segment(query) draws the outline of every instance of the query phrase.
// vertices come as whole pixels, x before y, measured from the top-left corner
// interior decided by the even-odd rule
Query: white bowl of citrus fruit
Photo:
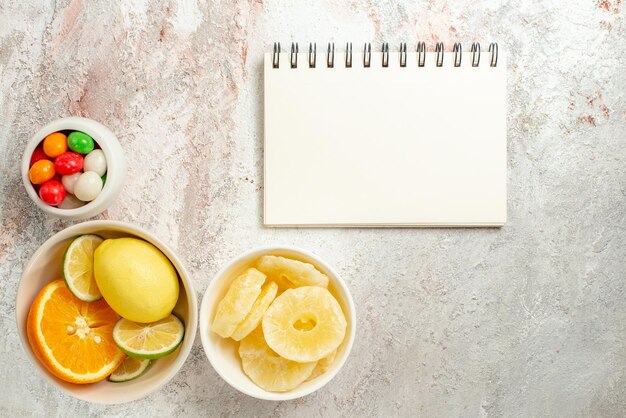
[[[39,248],[25,266],[18,289],[16,303],[17,324],[23,347],[36,367],[58,387],[77,398],[96,403],[120,403],[138,399],[159,388],[170,380],[180,368],[191,350],[197,325],[197,303],[195,293],[185,268],[169,247],[148,232],[126,223],[111,221],[91,221],[72,226],[54,235]]]
[[[318,257],[304,250],[292,247],[264,247],[249,251],[228,263],[212,280],[203,298],[200,313],[200,333],[204,349],[210,362],[219,375],[234,388],[253,397],[266,400],[287,400],[301,397],[320,389],[338,373],[349,355],[355,337],[355,312],[353,300],[345,283],[335,271]]]

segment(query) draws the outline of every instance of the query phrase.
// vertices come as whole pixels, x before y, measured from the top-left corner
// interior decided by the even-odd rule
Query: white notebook
[[[460,44],[455,44],[454,50],[444,50],[443,45],[437,43],[437,52],[426,52],[422,42],[407,53],[403,43],[399,51],[389,52],[384,43],[381,51],[369,53],[368,47],[334,49],[331,44],[316,54],[311,44],[306,52],[296,53],[296,44],[287,52],[278,52],[279,45],[274,44],[274,52],[265,54],[264,77],[265,86],[264,149],[264,225],[273,226],[502,226],[506,220],[507,147],[506,140],[506,64],[504,54],[493,44],[481,50],[477,43],[462,51]]]

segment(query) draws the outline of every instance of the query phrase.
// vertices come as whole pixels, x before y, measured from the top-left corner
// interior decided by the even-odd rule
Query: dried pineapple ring
[[[288,360],[281,357],[271,350],[264,339],[262,327],[259,326],[245,338],[240,343],[239,350],[239,354],[242,360],[242,368],[246,375],[256,384],[264,390],[278,392],[284,392],[293,389],[302,383],[309,377],[316,366],[317,362],[300,363]]]
[[[237,327],[246,317],[261,292],[261,287],[265,281],[266,275],[251,267],[233,281],[224,297],[219,303],[212,327],[212,330],[224,338],[230,337]]]
[[[285,290],[290,289],[295,287],[292,282],[291,282],[287,279],[285,277],[277,276],[267,276],[270,277],[278,286],[278,294],[282,294]]]
[[[327,288],[329,280],[327,276],[319,271],[311,264],[279,256],[266,255],[261,257],[256,265],[258,269],[269,276],[274,276],[280,279],[285,279],[292,283],[295,287],[304,286],[318,286]]]
[[[256,328],[258,327],[264,314],[276,296],[278,288],[278,286],[274,281],[267,283],[262,287],[261,292],[244,321],[239,324],[231,336],[235,341],[239,341],[245,337]]]
[[[311,380],[321,375],[327,371],[334,362],[337,354],[337,348],[329,355],[319,360],[315,368],[312,373],[307,379],[307,381]]]
[[[271,349],[284,358],[299,362],[307,362],[316,361],[328,356],[340,345],[344,338],[347,325],[345,317],[338,302],[327,289],[315,286],[307,286],[288,290],[276,298],[263,317],[262,326],[266,340]]]

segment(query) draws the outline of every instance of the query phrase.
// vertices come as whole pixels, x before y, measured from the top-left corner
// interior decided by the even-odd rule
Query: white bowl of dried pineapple
[[[355,310],[352,297],[344,281],[334,270],[318,257],[304,250],[292,247],[264,247],[252,250],[229,262],[212,280],[203,298],[200,313],[200,335],[205,352],[212,366],[223,379],[237,390],[256,398],[267,400],[289,400],[307,395],[323,387],[338,373],[349,355],[355,335]]]

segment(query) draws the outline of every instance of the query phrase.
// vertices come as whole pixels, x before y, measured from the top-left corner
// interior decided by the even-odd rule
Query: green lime
[[[113,332],[113,338],[119,349],[129,356],[139,359],[155,359],[163,357],[175,351],[182,341],[184,334],[184,324],[174,315],[170,314],[165,318],[155,322],[146,324],[134,322],[123,318],[119,320],[114,327]]]
[[[136,359],[132,357],[127,357],[118,368],[109,376],[108,380],[115,383],[127,382],[128,381],[133,380],[143,375],[150,367],[153,361],[148,359]]]

